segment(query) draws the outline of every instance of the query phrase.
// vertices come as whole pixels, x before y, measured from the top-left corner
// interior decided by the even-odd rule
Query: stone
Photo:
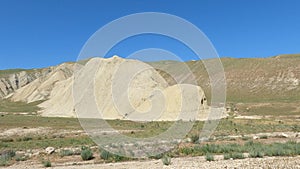
[[[47,147],[45,150],[47,154],[53,154],[51,153],[55,152],[55,148],[53,147]]]
[[[281,133],[279,136],[282,138],[287,138],[290,137],[286,134],[285,133]]]

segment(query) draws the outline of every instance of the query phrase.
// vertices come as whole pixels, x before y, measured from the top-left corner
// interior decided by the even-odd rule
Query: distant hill
[[[227,86],[227,102],[261,102],[284,101],[291,101],[300,100],[300,54],[296,54],[294,55],[280,55],[268,58],[221,58],[221,61],[224,67]],[[209,100],[210,98],[210,85],[208,75],[202,61],[190,61],[185,63],[192,71],[198,82],[205,92]],[[159,67],[165,67],[170,72],[180,77],[188,78],[188,75],[179,68],[183,66],[182,63],[170,61],[172,62],[159,62],[151,63]]]

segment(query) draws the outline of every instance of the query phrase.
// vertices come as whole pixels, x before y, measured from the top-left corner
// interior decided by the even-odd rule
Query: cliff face
[[[31,102],[47,99],[50,93],[54,87],[55,83],[67,79],[72,76],[73,72],[73,63],[64,63],[59,65],[41,69],[37,69],[25,70],[21,69],[9,70],[0,70],[0,100],[3,99],[8,98],[14,101],[21,101],[30,103]]]
[[[46,100],[49,98],[51,92],[57,83],[67,79],[72,76],[73,72],[73,64],[71,63],[64,63],[62,64],[54,67],[50,67],[46,73],[42,73],[40,76],[36,76],[37,78],[25,86],[15,91],[13,94],[9,95],[10,99],[13,101],[21,101],[29,103],[37,101]]]
[[[32,82],[38,78],[42,76],[44,76],[50,72],[51,72],[51,69],[47,68],[45,69],[25,70],[17,71],[13,73],[10,74],[6,73],[1,76],[0,77],[0,99],[2,99],[10,94]]]

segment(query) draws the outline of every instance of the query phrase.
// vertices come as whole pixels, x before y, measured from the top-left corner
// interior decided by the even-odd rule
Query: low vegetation
[[[3,99],[5,100],[0,100],[0,112],[12,112],[10,113],[18,112],[22,112],[22,113],[26,112],[30,113],[34,112],[38,112],[40,109],[37,105],[44,101],[38,101],[30,103],[20,102],[13,102],[7,99]]]
[[[165,154],[160,154],[149,158],[160,159],[166,165],[170,165],[167,159],[171,160],[171,157],[196,156],[204,156],[209,161],[213,161],[216,155],[223,155],[225,159],[241,159],[246,157],[255,158],[262,158],[266,156],[293,156],[300,155],[300,144],[292,141],[284,143],[261,143],[268,140],[273,137],[267,134],[259,136],[258,140],[254,140],[247,134],[260,133],[275,132],[296,131],[300,128],[299,124],[292,120],[286,120],[276,121],[272,119],[235,119],[230,117],[220,121],[219,125],[210,139],[204,142],[199,140],[199,132],[203,127],[203,122],[196,121],[191,130],[186,137],[188,141],[172,151]],[[107,162],[113,162],[135,160],[111,153],[100,148],[99,152],[88,148],[96,145],[91,138],[85,135],[61,135],[45,134],[35,134],[14,136],[4,137],[0,138],[0,144],[1,150],[16,150],[43,149],[50,147],[63,149],[58,153],[53,153],[60,157],[79,155],[84,160],[90,160],[94,158]],[[0,128],[5,129],[10,129],[19,128],[25,130],[31,128],[46,127],[56,131],[62,130],[65,132],[77,130],[81,130],[81,126],[77,119],[19,115],[9,114],[5,114],[0,117]],[[137,122],[117,120],[109,120],[107,121],[115,130],[128,130],[124,134],[128,136],[137,138],[153,136],[166,131],[174,122],[151,122],[142,124]],[[5,166],[9,165],[17,161],[25,161],[29,157],[21,156],[8,157],[0,155],[0,165]],[[72,148],[77,148],[83,145],[87,146],[83,149],[75,153]],[[227,137],[231,135],[241,137]],[[285,138],[274,138],[275,139],[283,139],[288,140]],[[72,149],[66,150],[62,148],[70,148]]]
[[[178,154],[187,155],[198,156],[210,154],[222,154],[224,155],[224,159],[242,159],[246,157],[242,154],[245,153],[249,153],[249,157],[258,158],[260,158],[264,156],[293,156],[300,155],[300,143],[295,142],[293,141],[289,141],[285,143],[277,143],[265,144],[257,142],[249,141],[244,144],[235,144],[237,143],[229,144],[206,144],[201,146],[197,145],[196,145],[192,147],[185,147],[181,148],[178,150]]]
[[[14,157],[15,157],[16,153],[15,155],[15,151],[11,150],[7,150],[0,152],[1,156],[0,154],[0,166],[6,166],[10,164],[10,160]]]
[[[51,167],[52,165],[50,161],[48,160],[43,160],[42,163],[44,167]]]
[[[206,154],[205,159],[208,161],[214,161],[214,156],[211,154]]]
[[[161,159],[163,164],[166,165],[170,165],[171,163],[171,157],[167,156],[169,155],[164,155]]]
[[[84,146],[85,147],[82,147],[81,157],[83,161],[84,160],[85,161],[93,159],[93,153],[91,149]]]

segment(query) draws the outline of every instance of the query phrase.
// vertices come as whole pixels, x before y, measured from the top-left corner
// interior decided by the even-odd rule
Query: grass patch
[[[91,146],[95,146],[95,144],[92,139],[87,136],[79,136],[81,137],[69,138],[49,138],[41,140],[35,139],[27,141],[13,142],[5,143],[1,143],[0,141],[0,146],[3,147],[10,149],[18,150],[29,149],[33,149],[46,148],[51,146],[52,147],[58,148],[63,147],[76,147],[84,145]]]
[[[224,159],[241,159],[245,158],[243,154],[244,153],[249,153],[249,157],[254,158],[261,158],[265,156],[293,156],[300,155],[300,143],[289,141],[285,143],[278,143],[264,144],[257,142],[249,141],[244,144],[209,144],[201,145],[203,146],[198,145],[191,147],[183,147],[175,151],[174,154],[179,154],[179,156],[200,156],[210,154],[222,154],[224,155]]]
[[[13,102],[9,100],[5,99],[4,100],[0,100],[0,112],[36,112],[40,110],[40,108],[36,105],[38,105],[44,101],[38,101],[30,103],[20,102]]]
[[[60,153],[61,158],[62,157],[66,156],[70,156],[75,155],[75,154],[76,153],[71,150],[61,150]]]
[[[264,157],[264,153],[258,150],[254,150],[249,152],[249,157],[254,158],[263,158]]]
[[[215,160],[213,155],[211,154],[206,154],[205,159],[208,161],[214,161]]]

